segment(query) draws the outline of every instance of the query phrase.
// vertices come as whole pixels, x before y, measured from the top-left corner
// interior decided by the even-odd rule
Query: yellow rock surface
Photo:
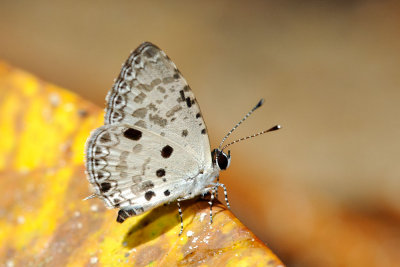
[[[130,218],[122,224],[116,223],[117,210],[106,210],[102,202],[96,199],[85,201],[81,200],[90,194],[83,166],[84,144],[91,130],[101,125],[103,120],[102,109],[95,106],[65,90],[42,81],[27,73],[11,67],[0,61],[0,263],[12,266],[179,266],[282,266],[280,260],[224,206],[218,202],[214,205],[214,223],[209,226],[209,206],[205,200],[193,200],[183,203],[184,231],[182,235],[178,236],[180,224],[176,205],[163,206],[137,217]]]

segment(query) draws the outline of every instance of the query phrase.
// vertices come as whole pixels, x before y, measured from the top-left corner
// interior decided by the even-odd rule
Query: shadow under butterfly
[[[179,217],[176,211],[176,206],[165,204],[154,209],[145,214],[145,216],[131,226],[129,230],[125,235],[121,245],[130,249],[134,248],[153,240],[165,234],[175,227],[179,224]],[[194,221],[197,215],[201,214],[208,205],[209,200],[209,196],[202,196],[197,198],[187,200],[182,203],[182,207],[188,214],[189,218],[188,224],[208,224],[207,219]],[[214,211],[214,216],[223,210],[224,205],[217,200],[213,205],[214,210],[216,206],[219,207],[219,211]]]

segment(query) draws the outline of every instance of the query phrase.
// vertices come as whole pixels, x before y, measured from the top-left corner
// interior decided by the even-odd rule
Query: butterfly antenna
[[[267,130],[265,130],[261,132],[245,137],[238,139],[224,146],[221,150],[222,151],[229,146],[238,142],[252,138],[263,134],[268,132],[275,131],[281,129],[281,126],[279,125],[277,125]]]
[[[264,99],[261,99],[243,118],[228,132],[221,142],[219,146],[219,149],[221,149],[221,147],[226,139],[230,136],[233,131],[243,122],[257,109],[262,106],[263,102],[264,104]]]

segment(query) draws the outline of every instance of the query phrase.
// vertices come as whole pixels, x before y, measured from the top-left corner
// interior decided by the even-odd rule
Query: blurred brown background
[[[400,4],[395,1],[349,1],[85,1],[1,1],[0,6],[0,58],[31,72],[46,80],[69,89],[103,107],[105,97],[129,52],[145,41],[151,41],[164,50],[176,64],[195,92],[207,123],[212,146],[216,146],[225,134],[262,96],[266,104],[236,131],[231,139],[254,133],[280,122],[283,130],[232,146],[232,166],[220,177],[227,186],[234,213],[275,251],[288,266],[393,266],[400,263],[400,144],[400,107]]]

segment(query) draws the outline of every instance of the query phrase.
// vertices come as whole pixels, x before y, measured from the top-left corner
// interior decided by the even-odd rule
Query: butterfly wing
[[[197,159],[182,146],[151,131],[139,127],[122,124],[112,124],[103,126],[93,131],[87,142],[86,153],[86,169],[88,173],[89,181],[92,185],[96,195],[103,199],[108,208],[114,208],[135,207],[135,215],[164,203],[189,194],[188,189],[195,183],[194,178],[202,172]]]
[[[199,106],[191,89],[174,64],[161,49],[150,43],[143,43],[131,54],[123,66],[120,74],[107,97],[107,104],[105,118],[105,124],[124,123],[141,127],[179,144],[195,157],[204,166],[211,166],[210,146],[205,123],[202,118]]]

